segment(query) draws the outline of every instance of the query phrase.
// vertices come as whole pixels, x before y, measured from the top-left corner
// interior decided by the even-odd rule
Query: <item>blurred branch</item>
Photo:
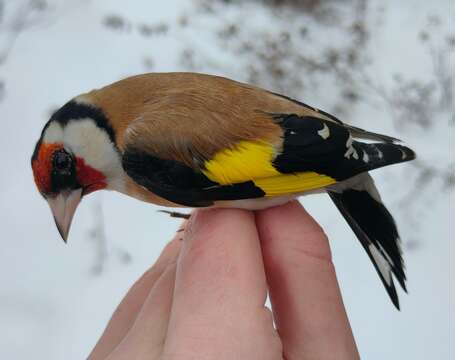
[[[0,25],[6,36],[0,52],[0,65],[6,62],[20,34],[26,30],[33,27],[38,24],[42,23],[49,9],[48,3],[44,0],[31,0],[23,1],[12,11],[12,15],[7,18],[4,16],[5,12],[5,4],[3,0],[0,3]],[[7,4],[10,6],[11,2]]]
[[[206,11],[214,11],[214,6],[218,3],[226,5],[238,5],[248,3],[259,3],[275,11],[288,10],[296,11],[308,15],[321,22],[328,23],[333,19],[339,9],[338,7],[341,6],[350,5],[353,0],[198,0],[199,6]]]
[[[447,47],[442,48],[440,47],[436,48],[432,46],[430,48],[430,55],[432,59],[433,66],[434,78],[435,82],[439,88],[439,107],[444,110],[449,109],[454,106],[454,99],[453,95],[454,87],[454,69],[450,69],[449,64],[449,60],[450,52],[454,49]]]
[[[103,208],[101,199],[99,197],[94,204],[92,211],[94,221],[92,229],[89,232],[89,239],[92,240],[95,246],[95,259],[94,264],[91,269],[91,273],[96,276],[98,276],[102,274],[109,259],[110,254],[112,253],[117,256],[122,264],[129,264],[132,260],[131,255],[125,250],[119,247],[111,246],[111,251],[109,251],[108,239],[106,235]]]
[[[47,17],[50,8],[46,0],[34,0],[18,1],[14,2],[10,1],[6,3],[4,0],[0,0],[0,28],[2,37],[0,41],[0,66],[4,65],[8,59],[20,35],[25,31],[39,24],[42,24]],[[6,85],[4,80],[0,78],[0,102],[4,98],[6,90]],[[11,9],[11,15],[7,17],[7,8]]]
[[[367,0],[322,1],[314,0],[303,1],[285,0],[251,0],[247,1],[229,0],[198,0],[199,12],[217,18],[218,30],[215,34],[220,51],[238,60],[236,64],[243,80],[271,90],[297,98],[304,98],[301,93],[322,94],[330,93],[331,98],[324,96],[325,102],[332,102],[331,108],[326,105],[327,110],[335,111],[340,115],[349,113],[360,97],[356,73],[368,63],[367,50],[369,39],[369,31],[366,18],[367,10]],[[225,7],[256,3],[277,20],[275,24],[259,28],[255,26],[247,26],[241,18],[225,20]],[[206,71],[210,66],[208,58],[197,44],[193,43],[182,51],[181,64],[184,69],[194,71]],[[326,41],[329,36],[335,36],[337,41]],[[188,18],[200,18],[197,14]],[[325,91],[328,86],[331,91]]]
[[[108,252],[107,239],[105,231],[104,217],[102,205],[101,200],[97,200],[94,205],[92,211],[94,222],[93,228],[90,230],[89,235],[90,239],[94,241],[95,247],[95,262],[91,270],[92,274],[96,275],[100,275],[103,271],[106,262],[108,257]]]
[[[363,73],[364,84],[376,93],[387,105],[392,114],[397,127],[416,125],[422,128],[430,128],[437,119],[445,119],[447,116],[440,116],[444,113],[455,113],[455,65],[454,61],[455,45],[455,34],[451,33],[445,36],[440,31],[441,20],[437,17],[429,16],[427,25],[419,34],[419,38],[432,64],[432,72],[422,74],[409,78],[400,73],[393,76],[394,83],[392,87],[388,89],[376,83]]]

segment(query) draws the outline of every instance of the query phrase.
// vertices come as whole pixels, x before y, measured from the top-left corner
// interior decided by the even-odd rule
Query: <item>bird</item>
[[[327,193],[354,232],[374,266],[393,304],[400,309],[394,278],[406,293],[406,278],[399,235],[394,219],[384,204],[369,171],[385,166],[412,160],[417,156],[397,138],[369,131],[344,123],[333,115],[287,96],[223,77],[198,73],[174,72],[136,75],[74,97],[55,112],[44,126],[30,159],[36,187],[49,205],[61,236],[66,243],[75,210],[83,197],[98,190],[113,190],[143,201],[166,207],[226,207],[256,210],[281,205],[308,193]]]

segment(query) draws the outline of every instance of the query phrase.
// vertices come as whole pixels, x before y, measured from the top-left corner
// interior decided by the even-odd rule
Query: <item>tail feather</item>
[[[328,191],[329,195],[348,223],[358,238],[374,265],[378,274],[394,305],[399,309],[399,302],[392,275],[393,274],[405,292],[406,290],[406,276],[404,270],[404,266],[401,254],[400,241],[397,229],[393,217],[382,203],[377,195],[377,191],[371,178],[368,176],[363,188],[356,187],[356,189],[341,189],[341,192],[337,192],[335,187]]]

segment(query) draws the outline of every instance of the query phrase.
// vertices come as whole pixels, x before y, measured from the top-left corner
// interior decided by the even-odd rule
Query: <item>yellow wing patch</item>
[[[275,157],[275,151],[272,145],[265,142],[254,142],[242,141],[233,149],[227,149],[218,153],[210,160],[205,163],[205,170],[202,171],[209,179],[223,185],[227,185],[235,183],[239,183],[255,179],[281,175],[272,165],[273,158]]]
[[[239,143],[234,149],[227,149],[218,153],[210,160],[205,163],[205,170],[202,171],[209,179],[222,185],[226,185],[248,181],[252,181],[267,194],[265,196],[276,196],[302,192],[319,188],[335,183],[337,181],[330,177],[313,172],[305,172],[293,174],[283,174],[274,168],[272,164],[276,154],[275,148],[270,144],[266,142],[251,142],[245,141]]]
[[[337,181],[330,177],[313,172],[300,172],[302,173],[290,174],[285,174],[278,176],[260,179],[254,179],[253,181],[257,187],[261,188],[266,194],[266,196],[278,196],[288,194],[299,193],[324,187],[334,183]]]

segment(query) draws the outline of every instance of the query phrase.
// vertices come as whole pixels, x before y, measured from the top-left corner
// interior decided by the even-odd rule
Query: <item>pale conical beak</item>
[[[82,189],[76,189],[62,192],[55,197],[49,198],[47,200],[50,206],[57,227],[61,236],[65,243],[66,243],[72,220],[77,207],[80,202],[82,195]]]

